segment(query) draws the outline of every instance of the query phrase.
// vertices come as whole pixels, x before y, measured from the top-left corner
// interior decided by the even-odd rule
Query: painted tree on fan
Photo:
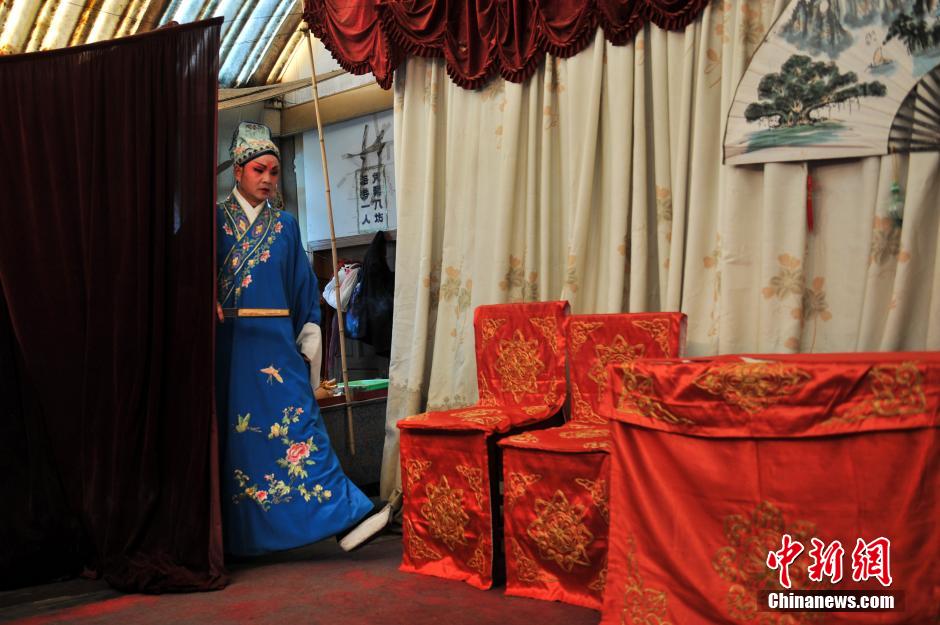
[[[815,62],[807,55],[793,55],[783,65],[780,72],[767,74],[762,78],[758,88],[759,102],[752,103],[745,109],[745,117],[749,123],[766,118],[773,127],[790,127],[813,124],[821,120],[812,114],[817,111],[866,96],[885,96],[886,86],[878,81],[859,83],[855,72],[840,73],[836,63]]]

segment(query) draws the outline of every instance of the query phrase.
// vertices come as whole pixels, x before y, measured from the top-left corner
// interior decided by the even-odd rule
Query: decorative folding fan
[[[724,144],[724,160],[729,164],[810,160],[878,155],[894,152],[940,150],[940,0],[793,0],[778,18],[755,53],[739,85],[729,111]]]

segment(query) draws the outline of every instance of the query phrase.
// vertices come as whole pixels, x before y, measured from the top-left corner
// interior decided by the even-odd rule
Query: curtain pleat
[[[7,487],[0,515],[5,548],[0,550],[0,585],[28,585],[90,568],[123,590],[158,592],[224,587],[213,396],[215,155],[219,36],[222,18],[132,37],[56,51],[0,58],[0,168],[6,191],[0,206],[0,304],[0,365],[2,389],[0,455]]]

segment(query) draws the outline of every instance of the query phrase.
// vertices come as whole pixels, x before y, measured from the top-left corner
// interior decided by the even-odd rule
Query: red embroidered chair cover
[[[615,419],[612,429],[609,568],[602,615],[603,624],[678,623],[693,625],[720,623],[935,623],[940,611],[940,570],[935,561],[940,548],[940,418],[940,353],[763,356],[761,360],[721,358],[710,361],[641,361],[613,366],[602,411]],[[784,569],[789,575],[790,590],[903,590],[904,610],[887,614],[875,612],[788,613],[759,611],[758,590],[785,590]],[[827,548],[839,541],[843,551],[829,562],[842,567],[842,577],[813,571],[815,538]],[[789,566],[771,569],[767,563],[770,552],[782,550],[784,533],[805,548]],[[881,538],[891,540],[881,570],[893,579],[889,589],[868,575],[878,572],[878,551],[871,544]]]
[[[579,315],[568,318],[568,346],[572,419],[565,426],[518,434],[499,441],[503,449],[504,513],[506,569],[506,594],[564,602],[600,610],[606,571],[608,527],[609,443],[609,420],[599,414],[600,401],[605,391],[609,364],[627,362],[644,357],[659,358],[681,356],[684,348],[686,317],[680,313]]]
[[[501,528],[494,526],[493,500],[498,502],[499,462],[493,436],[536,426],[559,413],[565,397],[565,337],[568,309],[567,301],[480,306],[475,311],[474,321],[479,400],[476,405],[461,409],[422,413],[400,421],[400,452],[404,494],[403,517],[403,557],[400,570],[465,581],[484,590],[493,585],[493,555],[500,557]]]

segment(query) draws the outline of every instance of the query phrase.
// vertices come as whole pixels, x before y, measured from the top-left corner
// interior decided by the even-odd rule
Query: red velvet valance
[[[382,88],[390,88],[395,67],[409,54],[445,58],[448,72],[453,81],[464,88],[476,89],[497,73],[510,82],[523,82],[531,76],[546,53],[568,58],[583,50],[591,41],[599,25],[608,41],[616,45],[627,45],[647,21],[669,30],[682,29],[697,18],[709,0],[305,0],[304,17],[312,30],[343,68],[355,74],[372,72]]]

